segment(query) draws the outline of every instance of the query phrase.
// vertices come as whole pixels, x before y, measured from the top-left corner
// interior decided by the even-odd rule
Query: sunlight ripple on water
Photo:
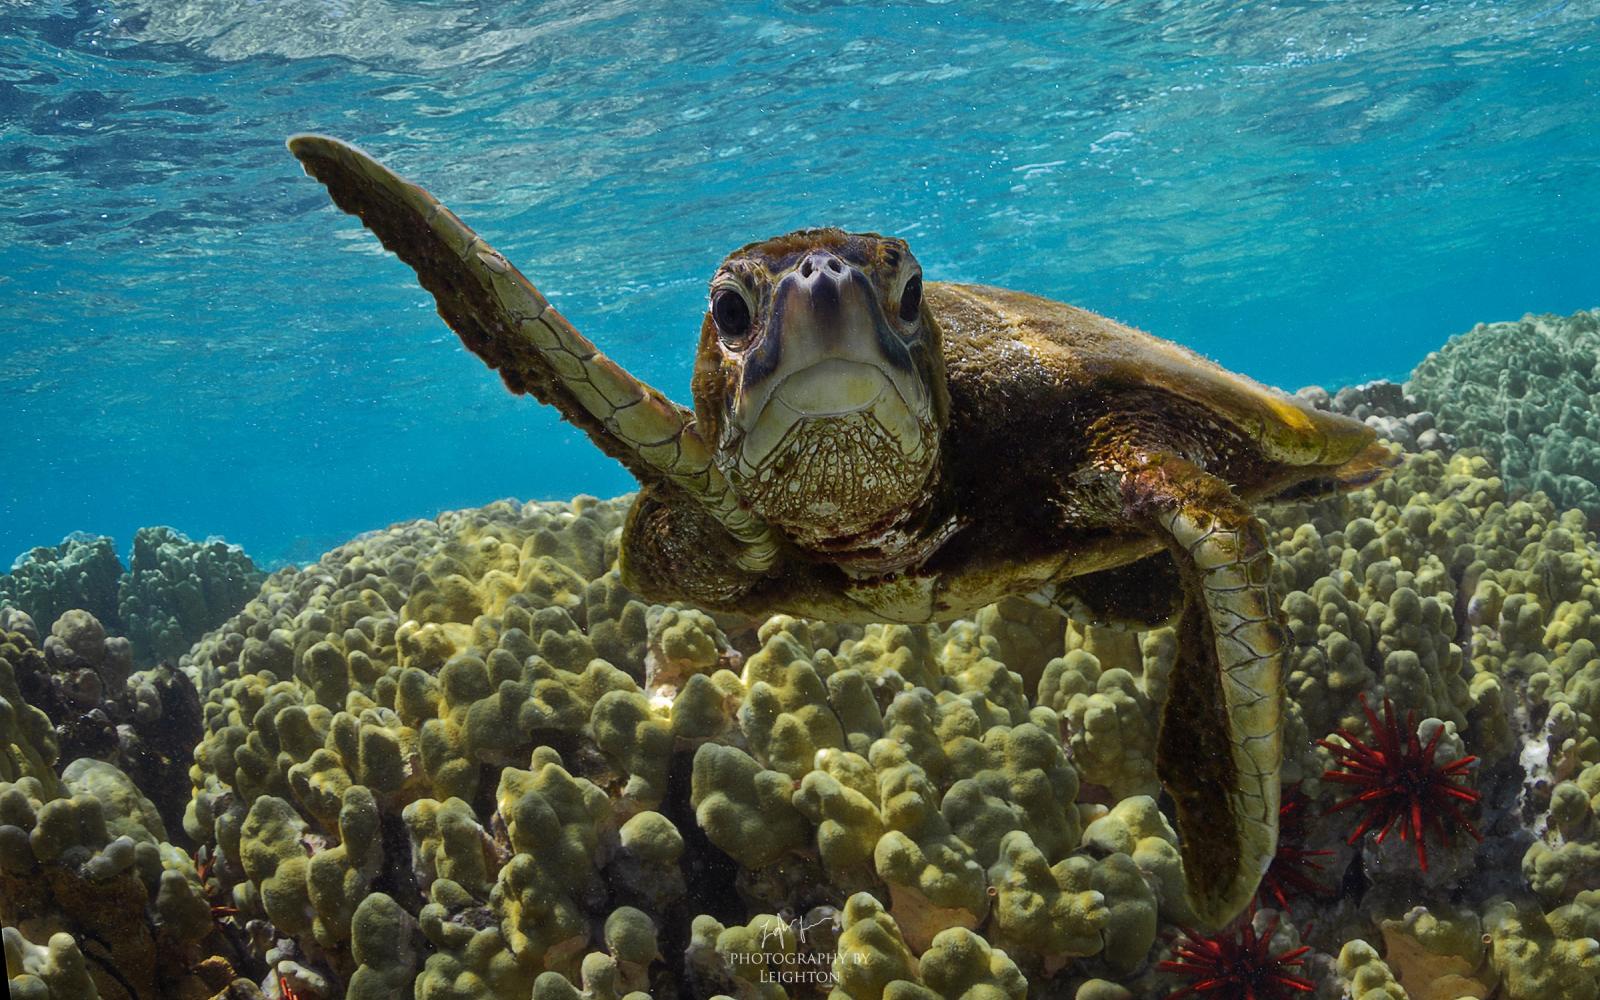
[[[1072,301],[1181,341],[1261,379],[1288,386],[1403,375],[1428,350],[1477,321],[1594,305],[1592,221],[1600,212],[1594,3],[1282,4],[1248,14],[1230,3],[1012,3],[980,14],[958,5],[768,4],[277,2],[148,0],[95,6],[69,2],[0,6],[4,275],[0,389],[7,401],[8,488],[0,494],[0,558],[81,527],[122,536],[153,519],[226,535],[266,557],[300,556],[365,527],[497,497],[621,492],[629,480],[551,415],[508,395],[447,334],[407,271],[333,209],[282,148],[287,134],[312,128],[358,142],[433,190],[539,282],[553,300],[620,361],[683,400],[707,276],[727,249],[798,225],[835,224],[907,235],[932,277],[1005,284]]]

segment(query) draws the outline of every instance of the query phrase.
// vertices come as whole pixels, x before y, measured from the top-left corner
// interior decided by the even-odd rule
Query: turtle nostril
[[[833,253],[821,250],[810,252],[802,261],[796,271],[802,279],[810,280],[820,272],[836,279],[845,275],[846,269],[841,259]]]

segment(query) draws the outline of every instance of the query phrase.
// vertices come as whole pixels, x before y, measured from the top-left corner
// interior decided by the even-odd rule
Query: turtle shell
[[[1048,367],[1076,385],[1095,385],[1107,391],[1148,388],[1167,392],[1196,404],[1239,429],[1243,436],[1257,445],[1266,460],[1291,466],[1338,466],[1358,455],[1375,438],[1371,428],[1341,415],[1321,411],[1292,396],[1225,369],[1193,351],[1077,307],[1028,293],[982,285],[927,283],[924,296],[944,327],[970,334],[997,322],[1007,329],[995,332],[1023,343],[1041,354]]]

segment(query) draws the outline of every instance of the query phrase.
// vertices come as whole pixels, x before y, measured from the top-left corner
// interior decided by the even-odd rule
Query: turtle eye
[[[922,298],[922,278],[918,275],[912,277],[903,288],[900,296],[899,315],[902,320],[908,323],[915,321],[919,314]]]
[[[720,337],[725,341],[734,342],[741,341],[749,334],[751,325],[751,316],[748,304],[740,293],[732,289],[724,288],[715,292],[712,298],[712,316]]]

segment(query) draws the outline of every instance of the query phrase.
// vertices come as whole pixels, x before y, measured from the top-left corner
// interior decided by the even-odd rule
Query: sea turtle
[[[1157,772],[1175,802],[1189,901],[1201,924],[1223,925],[1247,905],[1274,854],[1279,803],[1282,625],[1268,586],[1270,553],[1252,502],[1315,490],[1361,486],[1381,476],[1391,459],[1366,426],[1310,407],[1159,339],[1081,309],[1025,293],[975,285],[927,282],[904,239],[825,228],[804,230],[740,247],[713,274],[692,377],[693,410],[677,405],[603,356],[503,257],[432,197],[347,144],[304,134],[288,143],[305,168],[419,275],[445,321],[512,389],[552,405],[641,481],[621,538],[622,579],[643,597],[756,616],[777,612],[843,622],[930,622],[960,616],[1009,595],[1028,595],[1091,621],[1146,628],[1176,620],[1179,650],[1159,733]]]

